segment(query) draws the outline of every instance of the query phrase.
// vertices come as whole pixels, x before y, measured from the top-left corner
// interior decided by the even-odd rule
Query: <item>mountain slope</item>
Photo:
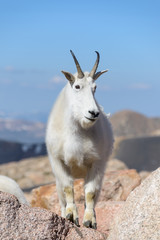
[[[46,147],[44,143],[32,144],[25,144],[13,142],[9,142],[3,141],[0,140],[0,164],[6,163],[14,161],[18,161],[22,159],[27,158],[33,157],[46,155]]]
[[[115,137],[126,136],[131,137],[135,137],[152,135],[153,132],[155,132],[160,129],[160,118],[149,118],[139,113],[132,111],[128,110],[124,110],[116,113],[112,115],[110,119],[111,121]]]

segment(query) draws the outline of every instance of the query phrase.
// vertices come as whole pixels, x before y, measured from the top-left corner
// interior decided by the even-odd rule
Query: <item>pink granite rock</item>
[[[123,207],[117,215],[114,220],[112,229],[109,236],[108,240],[150,240],[148,239],[155,240],[160,240],[160,168],[152,173],[130,194],[125,203]]]
[[[98,231],[108,234],[111,224],[115,216],[124,203],[123,201],[127,198],[131,191],[140,184],[141,180],[139,174],[134,170],[122,170],[116,171],[107,172],[104,178],[102,189],[99,200],[96,206],[96,211]],[[55,213],[59,215],[61,214],[55,184],[51,184],[37,188],[32,191],[32,196],[31,205],[34,207],[40,207],[48,209]],[[83,180],[76,180],[74,185],[75,195],[75,201],[78,207],[79,217],[81,226],[82,226],[82,222],[84,211],[84,201]]]
[[[45,239],[49,240],[54,239],[65,239],[70,229],[74,226],[70,223],[64,219],[53,213],[44,209],[36,208],[30,208],[28,205],[20,204],[16,197],[7,193],[0,192],[0,240],[18,240],[22,239],[27,240],[33,240],[31,239],[38,240]]]
[[[66,240],[106,240],[107,238],[107,236],[105,234],[101,233],[98,231],[92,230],[94,229],[90,229],[83,227],[81,228],[72,228],[67,235]]]
[[[136,187],[140,185],[141,181],[141,179],[139,175],[135,169],[128,169],[130,170],[111,171],[106,173],[105,177],[103,182],[102,189],[100,196],[99,201],[105,201],[109,200],[120,201],[125,201],[129,195]]]
[[[83,228],[78,228],[71,223],[65,219],[50,211],[44,209],[38,208],[31,208],[24,204],[20,204],[17,198],[11,194],[0,192],[0,240],[65,240],[63,239],[69,240],[73,240],[71,239],[77,240],[81,239],[88,240],[106,240],[107,235],[98,231],[91,229]]]
[[[125,201],[99,201],[96,206],[96,214],[98,231],[108,234],[109,230],[110,230],[110,226],[115,216],[118,212],[119,209],[123,206],[124,202]],[[61,214],[60,210],[60,206],[58,200],[58,198],[55,185],[47,185],[36,189],[33,191],[33,195],[31,205],[36,206],[44,208],[49,209],[59,215]],[[84,202],[80,201],[77,205],[79,214],[80,224],[82,226],[83,215],[84,213]],[[81,186],[81,185],[82,184],[78,185]],[[78,195],[80,194],[79,192]]]
[[[109,200],[118,201],[122,201],[126,200],[131,191],[135,188],[141,183],[141,179],[139,175],[136,171],[132,169],[130,170],[110,171],[105,174],[104,180],[102,186],[101,195],[100,193],[99,201],[105,201]],[[31,203],[33,207],[41,207],[52,210],[54,209],[56,204],[58,204],[58,198],[56,190],[56,186],[55,184],[51,184],[51,185],[42,186],[33,190],[32,192],[32,196]],[[80,179],[75,181],[74,185],[75,199],[76,203],[83,203],[84,205],[84,199],[83,180]]]

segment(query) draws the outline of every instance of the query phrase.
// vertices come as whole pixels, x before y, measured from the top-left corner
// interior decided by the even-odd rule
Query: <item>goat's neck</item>
[[[64,114],[65,124],[69,130],[69,131],[78,132],[81,127],[79,123],[75,118],[73,114],[72,107],[71,90],[69,84],[67,84],[67,86],[65,88],[65,112]]]

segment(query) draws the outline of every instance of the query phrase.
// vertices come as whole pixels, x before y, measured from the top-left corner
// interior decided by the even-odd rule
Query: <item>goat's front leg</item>
[[[52,155],[49,155],[51,164],[56,180],[56,186],[60,204],[61,206],[61,213],[62,217],[65,217],[70,220],[78,226],[79,226],[79,223],[77,209],[74,200],[73,182],[73,178],[70,175],[68,170],[64,164],[60,159],[54,158],[53,159]]]
[[[62,217],[64,217],[74,223],[78,226],[79,226],[79,222],[77,209],[75,204],[74,199],[73,183],[69,182],[69,180],[67,184],[67,178],[65,184],[62,180],[61,182],[56,179],[56,183],[57,191],[59,199],[59,200],[61,207],[61,213]]]
[[[96,217],[95,210],[95,205],[97,201],[101,188],[102,181],[104,173],[103,175],[102,165],[101,167],[97,166],[97,164],[94,164],[88,173],[86,178],[85,181],[85,209],[83,221],[83,225],[86,227],[88,227],[96,229],[97,227]],[[99,164],[101,164],[100,162]]]
[[[74,201],[74,193],[73,186],[66,186],[64,189],[65,194],[66,198],[66,218],[74,223],[78,226],[79,226],[79,220],[78,215],[77,208]]]

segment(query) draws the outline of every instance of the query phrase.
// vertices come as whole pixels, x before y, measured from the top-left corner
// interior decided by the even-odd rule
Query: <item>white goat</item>
[[[22,191],[17,183],[12,179],[8,177],[1,175],[0,176],[0,191],[9,193],[16,196],[20,203],[21,203],[29,205],[29,204],[26,199]]]
[[[113,143],[113,138],[111,126],[105,114],[96,101],[94,95],[96,88],[95,80],[102,74],[109,70],[106,70],[96,73],[99,61],[99,54],[97,51],[97,59],[93,68],[90,73],[87,72],[83,73],[79,64],[73,52],[71,51],[78,72],[74,75],[68,72],[62,71],[62,72],[69,81],[60,94],[51,112],[48,123],[46,137],[46,143],[49,157],[53,172],[56,178],[56,183],[61,209],[62,216],[74,222],[78,227],[79,223],[77,209],[74,200],[73,180],[76,178],[85,178],[85,211],[83,221],[84,226],[94,228],[96,229],[96,219],[94,207],[100,191],[107,160],[111,152]]]

